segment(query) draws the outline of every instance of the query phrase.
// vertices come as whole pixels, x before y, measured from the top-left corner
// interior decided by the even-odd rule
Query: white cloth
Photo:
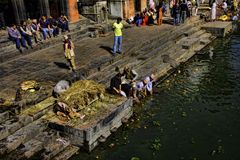
[[[222,6],[222,7],[225,11],[227,8],[227,3],[225,1]]]
[[[234,21],[238,21],[238,16],[236,15],[234,16],[233,16],[232,20]]]
[[[217,5],[215,1],[212,5],[211,14],[211,19],[214,20],[216,19],[216,9]]]
[[[136,89],[140,91],[144,89],[144,84],[141,80],[140,82],[137,82],[136,85]]]
[[[70,87],[70,83],[69,82],[65,80],[62,80],[58,82],[54,88],[54,92],[59,94],[65,91]]]
[[[149,76],[145,78],[146,84],[147,82],[146,87],[147,91],[151,92],[152,90],[152,82],[150,77]]]

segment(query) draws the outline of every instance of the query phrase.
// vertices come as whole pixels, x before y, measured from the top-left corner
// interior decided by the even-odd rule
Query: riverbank
[[[171,73],[171,70],[175,68],[181,63],[186,61],[212,41],[215,37],[201,29],[201,25],[205,22],[195,17],[183,25],[178,27],[168,25],[158,26],[154,26],[147,28],[138,28],[130,29],[125,31],[126,37],[124,41],[124,54],[112,58],[109,52],[109,42],[112,42],[112,36],[91,40],[91,44],[92,48],[88,45],[90,41],[88,40],[81,42],[80,47],[76,42],[77,47],[83,54],[76,57],[78,64],[85,65],[77,71],[89,79],[92,79],[108,86],[110,78],[114,75],[115,66],[122,67],[127,64],[136,69],[140,76],[140,79],[155,72],[157,79]],[[55,99],[51,97],[38,104],[31,106],[26,106],[26,108],[33,107],[37,108],[28,114],[12,115],[8,112],[1,113],[1,128],[0,132],[1,146],[0,153],[8,157],[10,152],[14,151],[15,154],[26,154],[29,158],[40,152],[45,157],[50,158],[57,157],[69,152],[68,158],[77,150],[71,141],[68,136],[61,137],[59,127],[48,128],[49,118],[45,115],[51,111]],[[64,61],[59,56],[61,53],[53,47],[48,53],[45,52],[38,55],[30,55],[23,57],[22,61],[20,60],[22,67],[21,71],[23,71],[25,65],[27,73],[30,66],[23,64],[28,64],[34,61],[31,65],[36,65],[36,59],[39,65],[33,67],[34,72],[26,77],[37,80],[40,78],[45,81],[50,81],[55,82],[63,78],[71,76],[66,69],[61,71],[57,70],[56,66],[51,63],[54,61]],[[11,75],[12,81],[5,79],[5,83],[11,83],[16,86],[16,82],[19,83],[20,79],[24,78],[20,75],[18,79],[14,81],[14,75]],[[61,147],[61,143],[55,141],[60,138],[67,138],[65,147]],[[9,64],[18,62],[16,60],[2,64],[11,68]],[[36,71],[44,62],[45,64],[41,71]],[[75,79],[79,79],[80,75],[76,75]],[[101,134],[93,140],[97,141]],[[93,59],[84,59],[84,57],[90,57]],[[94,45],[100,47],[95,49]],[[93,128],[95,126],[90,126],[89,129]],[[115,116],[109,121],[114,120]],[[48,57],[51,52],[51,58]],[[20,144],[24,145],[23,149]],[[139,33],[137,37],[135,33]],[[15,73],[19,73],[18,69]],[[5,91],[9,88],[4,88]],[[43,145],[48,142],[48,145]],[[35,137],[42,137],[40,139]],[[118,117],[120,120],[122,117]],[[53,113],[51,116],[54,117]]]

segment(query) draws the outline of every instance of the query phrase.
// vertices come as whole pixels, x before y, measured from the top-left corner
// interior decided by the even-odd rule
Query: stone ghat
[[[1,159],[21,159],[67,159],[77,152],[80,147],[84,148],[89,151],[93,150],[100,142],[104,142],[109,135],[125,122],[133,113],[132,99],[123,99],[115,104],[109,104],[109,111],[105,114],[87,124],[78,121],[72,125],[66,122],[58,120],[53,112],[53,106],[56,99],[50,97],[35,105],[29,106],[23,110],[20,114],[13,114],[8,111],[0,114],[0,155]],[[160,33],[157,39],[151,39],[143,44],[139,44],[127,51],[128,55],[124,54],[116,57],[111,63],[101,65],[101,69],[97,69],[89,74],[87,78],[95,80],[104,84],[108,85],[111,77],[115,74],[114,69],[117,66],[122,67],[128,63],[141,75],[140,79],[155,72],[157,78],[162,79],[172,73],[180,64],[185,62],[209,44],[216,37],[201,28],[203,21],[196,19],[187,23],[168,32]]]
[[[215,36],[220,37],[224,37],[232,30],[233,26],[232,27],[232,22],[226,22],[218,21],[214,21],[216,22],[208,23],[202,26],[203,29],[212,34]]]

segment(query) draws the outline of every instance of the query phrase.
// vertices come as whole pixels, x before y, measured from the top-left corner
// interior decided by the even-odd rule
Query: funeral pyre
[[[81,80],[72,84],[72,86],[64,92],[60,94],[54,108],[55,113],[57,114],[60,119],[64,120],[68,120],[77,118],[84,119],[88,119],[92,116],[93,117],[97,113],[106,109],[109,103],[114,103],[116,102],[118,98],[107,93],[106,94],[105,86],[101,84],[99,84],[91,80]]]

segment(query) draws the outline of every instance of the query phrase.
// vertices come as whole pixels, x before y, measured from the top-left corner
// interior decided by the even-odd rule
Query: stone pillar
[[[70,21],[72,22],[76,22],[78,21],[80,17],[78,11],[78,9],[77,0],[68,0],[67,4],[68,6],[67,8],[68,14],[67,14]]]
[[[65,0],[60,0],[60,2],[61,14],[63,14],[68,15],[67,6],[67,1]]]
[[[25,6],[23,0],[11,0],[13,8],[14,16],[15,16],[15,20],[17,24],[21,24],[19,23],[23,20],[26,20],[27,16],[26,18],[26,13]]]
[[[124,17],[123,12],[123,7],[125,7],[127,6],[124,6],[125,0],[111,0],[110,3],[110,11],[113,16],[116,16],[124,18],[122,17]]]
[[[50,0],[39,0],[40,4],[39,2],[40,6],[40,11],[41,15],[46,15],[47,17],[50,16],[49,1]]]
[[[142,12],[146,7],[147,9],[147,0],[140,0],[140,8]]]

